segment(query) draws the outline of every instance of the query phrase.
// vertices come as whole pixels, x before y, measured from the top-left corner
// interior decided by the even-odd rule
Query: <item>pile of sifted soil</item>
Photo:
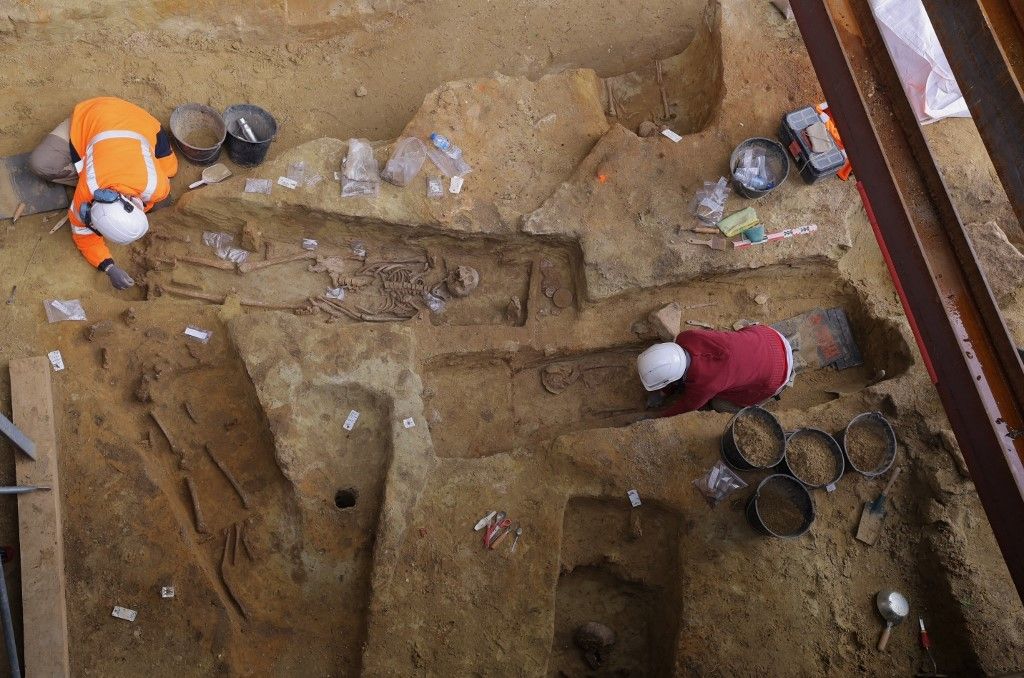
[[[870,472],[876,470],[884,464],[888,447],[888,438],[882,424],[875,419],[862,419],[854,424],[847,430],[844,441],[847,455],[854,466],[861,471]]]
[[[765,526],[774,533],[785,536],[794,535],[803,528],[805,519],[802,504],[796,494],[796,488],[783,480],[777,479],[767,483],[760,488],[756,500],[758,513]]]
[[[219,134],[211,129],[206,128],[194,130],[190,132],[184,142],[194,148],[199,148],[203,149],[215,147],[221,140]]]
[[[840,470],[840,460],[835,451],[827,434],[811,430],[803,430],[791,436],[786,447],[786,460],[791,471],[798,479],[811,486],[821,486],[836,480]]]
[[[783,440],[777,435],[777,431],[770,420],[762,413],[756,411],[737,417],[733,427],[733,433],[735,441],[742,455],[754,466],[765,468],[779,461],[783,451]]]

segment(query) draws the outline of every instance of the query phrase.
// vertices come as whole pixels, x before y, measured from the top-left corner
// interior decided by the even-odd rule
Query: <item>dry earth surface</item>
[[[684,242],[692,194],[725,172],[732,147],[749,136],[773,136],[781,113],[822,98],[797,29],[762,0],[502,3],[401,0],[201,3],[28,0],[0,4],[0,154],[26,152],[83,97],[112,93],[137,102],[165,121],[176,103],[256,103],[275,113],[281,130],[266,164],[186,195],[201,168],[185,164],[174,182],[175,207],[152,214],[153,235],[115,255],[142,284],[120,295],[78,257],[66,230],[46,235],[59,214],[34,215],[0,226],[0,290],[18,292],[5,311],[0,361],[61,349],[68,369],[55,375],[73,673],[86,676],[619,675],[908,675],[920,665],[915,619],[897,628],[887,653],[873,649],[882,625],[872,600],[879,588],[901,588],[930,627],[940,669],[952,675],[1002,674],[1024,667],[1024,616],[969,476],[927,377],[853,185],[833,181],[807,186],[796,177],[756,203],[731,195],[729,211],[753,204],[771,230],[815,222],[818,234],[751,251],[720,253]],[[744,518],[745,501],[764,472],[741,473],[749,487],[711,508],[691,484],[717,461],[729,415],[706,412],[649,420],[632,368],[634,356],[655,338],[647,314],[675,300],[685,319],[725,329],[742,319],[772,323],[818,308],[843,307],[865,363],[843,371],[808,368],[770,409],[788,431],[808,426],[838,434],[859,412],[879,411],[894,424],[903,476],[894,489],[885,531],[874,548],[853,539],[862,506],[884,482],[848,472],[833,491],[813,489],[816,523],[798,540],[756,535]],[[1018,247],[1024,242],[971,121],[944,121],[927,130],[1016,336],[1024,328]],[[404,190],[385,184],[376,198],[343,198],[334,179],[350,137],[368,137],[383,164],[396,136],[451,133],[474,167],[461,194],[427,199],[422,174]],[[182,259],[214,256],[201,242],[203,231],[229,231],[259,259],[299,253],[302,238],[316,238],[323,261],[299,260],[240,275]],[[347,285],[347,307],[418,306],[407,322],[359,322],[308,301],[328,288],[332,265]],[[461,264],[480,272],[480,287],[434,314],[419,299]],[[600,670],[589,671],[571,637],[587,620],[611,626],[618,639]],[[523,537],[487,552],[471,526],[488,510],[506,510]],[[653,59],[662,59],[677,143],[635,135],[640,121],[662,119]],[[245,177],[277,179],[300,161],[322,181],[265,195],[242,193]],[[46,324],[42,301],[81,298],[89,321]],[[195,481],[208,530],[197,533],[184,478]],[[0,511],[4,543],[16,543],[17,515],[13,500]],[[207,446],[239,480],[245,504],[214,463]],[[181,336],[188,324],[214,331],[208,345]],[[140,611],[132,625],[110,617],[115,603]],[[6,444],[0,480],[11,485],[14,464]],[[1,370],[0,406],[9,412],[7,370]],[[618,116],[607,117],[606,87],[619,101]],[[237,525],[246,537],[235,550],[225,542]],[[352,409],[361,414],[352,432],[341,426]],[[17,605],[19,568],[7,566]],[[644,504],[631,510],[625,493],[633,488]],[[178,590],[173,601],[158,596],[167,583]]]

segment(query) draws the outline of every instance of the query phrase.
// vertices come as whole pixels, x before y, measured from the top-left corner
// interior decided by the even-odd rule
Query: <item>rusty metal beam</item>
[[[1019,64],[1024,50],[1024,34],[1007,0],[925,0],[924,5],[967,104],[1020,225],[1024,229],[1024,169],[1021,165],[1021,143],[1024,132],[1024,93],[1011,65],[1011,58]]]
[[[1010,67],[1013,71],[1018,82],[1024,82],[1024,0],[979,0],[988,21]]]
[[[1024,513],[1024,441],[1016,434],[1024,430],[1024,370],[969,241],[901,86],[866,0],[792,0],[791,4],[821,86],[833,111],[856,175],[868,216],[925,362],[959,444],[1019,595],[1024,599],[1024,532],[1019,525]],[[873,86],[871,99],[861,96],[860,85]]]

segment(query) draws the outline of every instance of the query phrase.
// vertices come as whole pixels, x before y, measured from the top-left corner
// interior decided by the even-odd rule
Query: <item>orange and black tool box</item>
[[[783,116],[779,131],[779,138],[791,155],[800,174],[807,184],[812,184],[824,178],[832,176],[846,164],[846,157],[842,150],[833,142],[831,149],[816,153],[811,150],[811,146],[806,130],[812,125],[820,121],[819,115],[812,106],[808,106],[787,113]]]

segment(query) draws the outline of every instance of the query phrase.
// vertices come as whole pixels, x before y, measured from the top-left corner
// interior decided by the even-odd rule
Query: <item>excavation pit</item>
[[[599,670],[610,675],[623,672],[657,676],[671,675],[674,662],[677,622],[681,602],[676,584],[679,517],[661,507],[649,504],[635,509],[613,499],[576,498],[569,501],[565,511],[559,581],[556,595],[555,628],[547,675],[586,673],[587,665],[573,638],[576,629],[590,620],[605,624],[615,632],[616,641]]]
[[[114,258],[145,288],[115,293],[59,231],[47,239],[54,215],[29,215],[0,233],[17,300],[7,307],[9,357],[62,350],[68,368],[52,375],[58,414],[71,660],[76,673],[117,676],[161,668],[176,675],[440,675],[585,673],[571,634],[583,621],[603,621],[619,636],[602,669],[660,675],[899,674],[920,659],[910,625],[885,654],[874,651],[878,621],[866,603],[882,584],[905,590],[934,630],[940,668],[954,675],[1002,675],[1020,667],[1020,611],[965,466],[945,423],[853,183],[789,181],[754,203],[730,195],[726,212],[754,206],[769,232],[814,222],[816,233],[733,253],[686,243],[693,192],[727,172],[730,151],[746,137],[774,135],[782,112],[823,100],[797,26],[754,0],[646,4],[633,7],[549,3],[530,12],[498,3],[484,12],[451,3],[281,3],[251,13],[234,0],[194,7],[187,18],[167,2],[127,22],[121,5],[102,1],[71,18],[66,0],[45,1],[13,9],[5,41],[13,95],[5,98],[7,155],[26,151],[67,115],[75,99],[59,83],[79,78],[84,91],[117,90],[164,121],[176,101],[247,101],[238,72],[265,82],[259,100],[282,124],[266,163],[216,185],[185,192],[200,170],[184,162],[172,185],[176,206],[151,213],[150,236],[133,248],[112,247]],[[883,411],[898,435],[907,472],[893,488],[885,533],[869,551],[853,540],[850,524],[885,481],[849,473],[831,494],[815,490],[817,517],[811,534],[789,541],[757,536],[744,521],[742,505],[764,472],[741,472],[749,487],[710,509],[691,484],[718,462],[727,415],[708,411],[649,420],[631,361],[657,338],[643,325],[649,313],[671,302],[682,305],[684,326],[728,330],[741,320],[771,324],[815,309],[844,308],[865,364],[801,371],[793,388],[765,406],[790,430],[811,425],[836,434],[861,411]],[[377,198],[342,198],[336,180],[349,136],[370,138],[381,164],[398,136],[449,134],[474,166],[460,193],[427,198],[424,171],[405,189],[383,184]],[[991,173],[961,154],[962,126],[930,125],[928,135],[957,157],[950,180],[980,217],[993,210]],[[239,275],[201,243],[203,231],[227,231],[255,262],[302,253],[303,240],[317,240],[317,254],[345,261],[292,260]],[[41,324],[37,299],[80,297],[92,323],[111,321],[115,331],[89,342],[75,323]],[[505,510],[524,534],[486,552],[472,526],[490,510]],[[480,287],[433,310],[425,295],[461,265],[480,272]],[[181,594],[158,616],[124,591],[153,591],[172,580]],[[341,304],[367,317],[336,316],[308,299],[342,288]],[[138,607],[135,635],[109,616],[110,600]],[[182,482],[191,476],[210,534],[199,535]],[[180,336],[190,323],[214,331],[208,346]],[[240,547],[224,561],[224,530],[241,532]],[[246,179],[269,180],[271,195],[244,193]],[[337,507],[338,491],[359,490],[354,507]],[[358,274],[373,264],[397,265],[394,275]],[[237,489],[204,449],[208,442],[238,484]],[[277,180],[299,171],[304,180],[292,190]],[[81,34],[107,49],[81,50]],[[657,81],[658,61],[665,81],[667,113]],[[637,490],[644,504],[629,509],[628,490]],[[683,136],[676,143],[658,132],[664,126]]]

